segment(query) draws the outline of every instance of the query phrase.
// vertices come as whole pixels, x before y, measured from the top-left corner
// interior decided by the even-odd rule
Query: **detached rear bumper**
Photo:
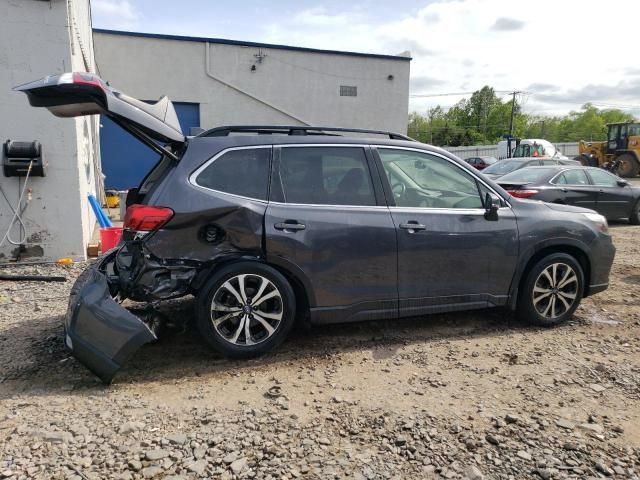
[[[100,262],[86,269],[77,280],[71,291],[67,313],[65,319],[65,343],[77,359],[94,373],[105,383],[110,383],[116,373],[132,354],[144,344],[156,340],[156,336],[142,321],[112,299],[105,275],[99,271]]]

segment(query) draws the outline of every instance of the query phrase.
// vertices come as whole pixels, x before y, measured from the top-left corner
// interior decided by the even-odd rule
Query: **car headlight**
[[[597,225],[600,231],[604,233],[608,233],[608,225],[607,221],[605,217],[597,213],[583,213],[582,215],[586,217],[589,220]]]

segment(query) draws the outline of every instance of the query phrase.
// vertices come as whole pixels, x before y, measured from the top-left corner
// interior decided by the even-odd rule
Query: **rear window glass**
[[[589,182],[583,170],[579,170],[574,170],[566,171],[557,177],[553,182],[555,184],[582,185],[588,185]]]
[[[344,205],[367,206],[376,204],[371,178],[363,149],[352,147],[287,147],[282,149],[279,174],[284,196],[284,202],[289,203],[329,205]]]
[[[524,168],[515,171],[504,176],[499,179],[500,182],[536,182],[541,180],[550,175],[558,169],[538,168]]]
[[[139,189],[138,194],[140,195],[144,195],[148,193],[155,187],[157,183],[169,169],[173,161],[168,156],[163,156],[158,162],[152,169],[144,179]]]
[[[248,149],[232,150],[217,158],[198,174],[195,181],[197,185],[226,193],[262,200],[267,200],[269,167],[271,148],[252,148]]]

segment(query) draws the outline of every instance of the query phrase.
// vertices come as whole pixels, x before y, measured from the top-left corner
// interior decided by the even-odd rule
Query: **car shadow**
[[[432,315],[394,320],[364,322],[296,328],[278,349],[259,358],[248,360],[228,360],[211,350],[200,337],[193,325],[193,301],[187,300],[174,307],[169,314],[179,327],[171,329],[156,343],[143,346],[124,366],[114,379],[115,385],[139,384],[252,371],[260,372],[266,367],[310,360],[320,363],[345,353],[356,351],[370,352],[375,361],[393,358],[401,348],[408,345],[436,343],[449,340],[507,336],[519,330],[540,330],[521,321],[509,311],[502,309],[493,309]],[[73,394],[88,395],[111,388],[101,384],[97,378],[70,355],[63,345],[63,330],[60,316],[28,319],[4,330],[0,336],[0,346],[12,343],[11,348],[0,351],[0,400],[11,398],[26,392],[38,395]],[[586,321],[577,314],[572,321],[559,328]]]

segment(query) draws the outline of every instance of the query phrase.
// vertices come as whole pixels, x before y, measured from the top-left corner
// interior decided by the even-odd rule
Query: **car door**
[[[598,188],[591,184],[589,179],[583,169],[572,169],[564,171],[553,178],[551,182],[555,187],[557,197],[553,199],[549,198],[550,201],[560,201],[567,204],[595,210],[597,206]]]
[[[624,218],[628,217],[632,205],[633,197],[631,189],[627,187],[620,186],[618,183],[621,179],[601,169],[595,168],[589,168],[587,171],[597,191],[597,205],[596,210],[609,219]]]
[[[516,218],[506,202],[499,210],[498,221],[485,220],[482,197],[492,191],[487,185],[456,162],[443,155],[422,150],[380,146],[375,149],[380,170],[386,173],[383,177],[398,240],[398,287],[400,316],[456,309],[481,307],[505,302],[518,255],[518,239]]]
[[[381,180],[370,167],[372,162],[368,147],[361,145],[283,145],[276,148],[270,199],[265,218],[266,246],[267,258],[270,263],[279,264],[299,273],[310,296],[311,320],[317,322],[332,322],[371,318],[397,318],[397,249],[395,227],[388,209],[384,203]]]

